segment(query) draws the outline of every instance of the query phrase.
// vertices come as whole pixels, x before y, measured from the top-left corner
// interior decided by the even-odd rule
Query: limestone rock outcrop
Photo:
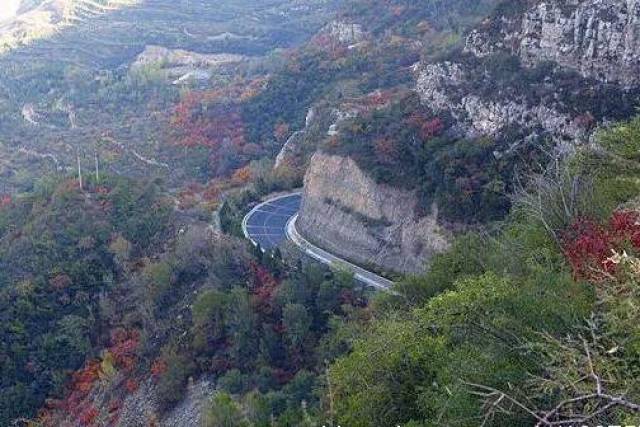
[[[436,207],[428,216],[420,216],[417,212],[418,197],[415,192],[378,184],[356,165],[353,159],[317,153],[312,158],[305,180],[304,196],[297,227],[304,236],[324,249],[364,266],[375,265],[385,270],[406,273],[419,273],[424,272],[430,259],[437,253],[444,251],[449,245],[450,233],[438,224]]]
[[[505,128],[515,126],[535,132],[544,132],[558,141],[579,139],[585,135],[585,129],[579,117],[557,110],[555,103],[530,103],[524,97],[507,99],[487,98],[466,90],[472,79],[459,64],[449,62],[417,66],[416,89],[423,103],[437,112],[447,112],[452,115],[461,133],[470,138],[482,136],[496,136]]]
[[[507,50],[517,54],[526,64],[534,64],[543,61],[552,61],[575,70],[585,77],[592,77],[603,82],[617,82],[627,86],[633,86],[640,83],[640,0],[551,0],[539,2],[521,16],[501,18],[499,24],[477,29],[469,35],[465,49],[480,57],[501,50]]]
[[[333,21],[326,26],[321,32],[329,35],[334,40],[340,43],[347,44],[353,44],[361,42],[365,39],[365,33],[361,24],[339,21]]]
[[[541,135],[563,143],[584,140],[592,121],[590,117],[594,109],[600,111],[600,116],[594,119],[598,122],[620,119],[622,117],[608,117],[611,108],[600,108],[597,104],[611,102],[611,98],[636,92],[640,86],[640,0],[546,0],[515,2],[507,12],[493,16],[468,35],[460,61],[415,65],[416,89],[424,104],[439,113],[446,112],[452,115],[463,135],[470,137],[498,135],[507,128],[520,128],[523,134]],[[503,82],[494,84],[494,90],[489,93],[477,90],[500,78],[492,68],[469,65],[498,54],[512,55],[518,58],[524,68],[546,67],[546,75],[542,71],[538,80],[521,87],[513,87]],[[567,89],[567,73],[575,73],[573,88]],[[591,93],[602,94],[577,102],[577,98]],[[559,83],[557,78],[564,78],[565,82]]]

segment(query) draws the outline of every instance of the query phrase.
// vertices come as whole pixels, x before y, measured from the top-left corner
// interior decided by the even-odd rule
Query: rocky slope
[[[143,384],[138,391],[127,397],[123,404],[122,415],[117,423],[118,427],[133,427],[143,425],[153,420],[160,426],[164,427],[179,426],[197,426],[204,425],[204,415],[208,404],[215,389],[208,380],[204,379],[196,382],[190,380],[181,403],[166,413],[162,412],[152,380]]]
[[[248,59],[245,55],[223,53],[215,54],[203,54],[180,49],[169,49],[161,46],[147,45],[144,50],[128,68],[133,72],[143,72],[147,69],[157,67],[165,77],[172,79],[173,84],[183,84],[195,80],[207,81],[216,73],[226,69],[233,72],[240,63]]]
[[[434,64],[421,64],[417,66],[417,90],[424,104],[440,113],[446,112],[452,115],[461,133],[470,138],[485,136],[497,136],[508,127],[517,127],[521,129],[528,129],[528,133],[543,132],[558,140],[575,140],[585,135],[585,130],[578,118],[579,113],[566,111],[561,104],[554,100],[528,99],[521,93],[510,99],[505,96],[493,97],[467,90],[474,85],[475,74],[469,72],[460,64],[449,62]]]
[[[467,136],[497,135],[510,126],[526,129],[528,133],[543,133],[557,141],[575,141],[581,139],[592,124],[586,116],[601,122],[624,117],[629,111],[625,107],[636,102],[640,77],[640,2],[616,0],[572,0],[568,1],[516,2],[507,11],[497,14],[469,34],[461,57],[454,61],[435,64],[423,63],[416,66],[418,91],[424,103],[437,111],[451,113]],[[521,70],[514,66],[507,82],[503,63],[501,70],[495,67],[496,57],[520,61]],[[610,104],[613,98],[620,100],[616,105]],[[498,82],[491,88],[491,81]]]
[[[499,25],[489,25],[472,32],[468,40],[466,49],[478,56],[484,56],[503,50],[516,54],[527,64],[531,65],[548,60],[578,71],[583,77],[592,77],[604,82],[619,82],[628,87],[634,86],[640,83],[640,2],[635,0],[597,0],[583,1],[579,0],[561,1],[556,0],[539,2],[529,9],[521,16],[503,16]]]
[[[498,162],[521,149],[552,141],[562,150],[572,150],[575,145],[587,141],[600,124],[633,116],[640,94],[640,2],[633,0],[522,0],[500,4],[491,16],[471,30],[459,49],[438,62],[425,57],[413,66],[414,86],[423,106],[448,123],[447,135],[453,140],[489,140],[496,145],[492,155]],[[421,271],[432,255],[446,247],[448,233],[440,227],[436,207],[431,216],[420,217],[415,214],[415,206],[419,205],[417,193],[377,184],[369,177],[374,175],[356,158],[344,153],[344,157],[317,155],[312,159],[306,182],[306,198],[300,220],[302,232],[322,246],[361,263],[374,263],[387,269],[405,272]],[[330,137],[340,138],[337,124],[329,133]],[[359,27],[359,33],[367,34],[367,27]]]
[[[298,226],[300,232],[320,246],[345,258],[364,265],[375,265],[387,270],[405,273],[417,273],[424,270],[428,261],[435,254],[448,248],[449,233],[437,223],[437,207],[430,216],[419,217],[416,212],[417,197],[413,191],[406,191],[376,183],[350,159],[318,153],[312,159],[305,180],[305,191]]]

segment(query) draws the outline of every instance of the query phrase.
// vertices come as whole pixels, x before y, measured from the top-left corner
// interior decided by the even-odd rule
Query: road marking
[[[350,262],[337,257],[322,249],[312,244],[299,234],[295,225],[298,217],[297,213],[289,221],[286,228],[287,234],[287,238],[292,241],[308,255],[317,260],[332,267],[336,267],[336,265],[344,265],[353,272],[356,279],[372,287],[388,292],[394,292],[389,289],[393,286],[393,282],[374,273],[368,271]]]
[[[282,230],[282,227],[268,226],[252,226],[250,225],[246,227],[249,229],[259,229],[257,230],[269,229]]]
[[[254,239],[248,229],[250,227],[266,227],[266,223],[267,217],[262,220],[263,225],[256,224],[250,225],[249,222],[253,215],[258,212],[265,214],[272,215],[272,212],[265,211],[262,209],[266,206],[272,206],[276,202],[287,199],[292,199],[297,197],[301,197],[301,192],[297,192],[279,196],[274,198],[258,204],[244,217],[241,225],[243,233],[246,238],[251,241],[254,246],[258,246],[258,242]],[[286,238],[286,237],[284,231],[282,236]],[[269,243],[274,243],[270,241]]]
[[[260,210],[258,210],[254,213],[258,212],[267,214],[271,216],[275,216],[290,217],[291,215],[296,213],[298,211],[294,211],[289,214],[289,215],[281,213],[272,212]]]
[[[356,279],[367,285],[386,292],[394,293],[391,289],[393,282],[374,273],[368,271],[352,263],[342,259],[312,244],[299,234],[295,226],[299,210],[291,206],[284,207],[273,203],[291,198],[301,198],[301,193],[294,193],[274,198],[258,204],[243,218],[242,225],[243,234],[254,246],[258,246],[258,239],[263,238],[269,244],[275,247],[284,240],[290,240],[302,251],[312,258],[332,268],[343,265],[351,271]],[[286,224],[275,226],[267,225],[267,221],[275,217],[282,218],[288,218]],[[248,224],[256,213],[264,214],[262,225]],[[264,210],[265,207],[272,207],[273,211]],[[272,230],[278,230],[282,233],[271,233]],[[287,213],[282,213],[281,209],[288,209]],[[262,247],[263,253],[266,248]]]

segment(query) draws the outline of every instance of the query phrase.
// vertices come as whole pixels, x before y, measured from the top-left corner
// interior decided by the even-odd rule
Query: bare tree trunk
[[[79,151],[77,151],[77,159],[78,177],[79,187],[82,191],[83,189],[83,184],[82,173],[81,164],[80,160]]]
[[[97,150],[94,152],[95,166],[95,171],[96,183],[97,185],[100,181],[99,168],[99,160]]]

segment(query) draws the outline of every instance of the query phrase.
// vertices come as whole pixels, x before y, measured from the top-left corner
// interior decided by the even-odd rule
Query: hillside
[[[359,168],[343,179],[306,192],[308,209],[303,205],[301,221],[307,236],[325,241],[345,236],[334,250],[360,262],[386,263],[385,268],[402,272],[424,271],[426,261],[443,248],[442,237],[452,232],[502,219],[510,210],[515,174],[528,174],[527,169],[545,162],[550,152],[570,152],[590,140],[597,126],[633,116],[640,100],[640,88],[635,79],[640,66],[636,53],[638,9],[621,2],[577,2],[568,7],[552,2],[543,5],[523,2],[509,5],[501,4],[483,21],[474,25],[443,47],[441,31],[419,32],[415,27],[433,27],[426,12],[422,22],[409,7],[405,8],[416,21],[402,21],[406,26],[385,28],[382,36],[375,36],[343,54],[352,60],[378,48],[377,60],[392,61],[396,76],[405,73],[402,81],[385,82],[334,100],[322,100],[315,105],[315,122],[324,129],[311,128],[313,148],[302,148],[298,155],[307,156],[317,148],[328,154],[354,159]],[[394,188],[413,193],[412,212],[394,212],[358,202],[362,192],[377,191],[355,186],[352,195],[343,183],[358,179],[362,172],[382,186],[377,193],[386,194]],[[403,68],[389,52],[409,54],[401,49],[413,49],[415,63],[407,59]],[[439,226],[416,234],[412,231],[424,221],[432,221],[434,215]],[[412,256],[422,260],[423,266],[403,263]],[[344,174],[330,168],[324,170],[328,176]],[[323,221],[329,211],[336,220]],[[372,21],[371,33],[381,32]],[[367,34],[367,25],[359,24]],[[315,162],[325,158],[314,156]]]
[[[637,116],[640,103],[640,2],[633,0],[367,0],[317,1],[307,0],[139,1],[23,0],[16,16],[0,23],[0,425],[52,426],[377,426],[637,425],[640,412],[638,301],[640,270],[640,120]],[[250,209],[269,232],[258,202],[301,190],[297,230],[312,244],[396,282],[391,292],[375,292],[356,280],[343,265],[321,266],[287,242],[265,253],[245,240],[240,223]],[[289,219],[274,209],[275,224]]]
[[[277,50],[291,47],[301,42],[318,28],[331,8],[331,2],[298,2],[291,8],[286,1],[261,2],[258,7],[251,1],[216,2],[190,1],[177,8],[173,2],[159,0],[91,2],[70,0],[66,1],[45,1],[26,9],[18,17],[3,24],[0,35],[6,39],[0,61],[0,146],[2,161],[0,172],[10,189],[19,190],[29,187],[18,171],[27,169],[44,173],[75,169],[77,155],[85,167],[92,169],[96,152],[106,170],[131,176],[156,175],[180,182],[186,179],[201,179],[208,175],[206,162],[195,163],[193,158],[174,160],[181,155],[175,148],[175,137],[171,124],[171,114],[183,88],[195,83],[213,87],[242,76],[250,79],[268,72],[270,65],[261,59]],[[158,47],[196,58],[199,53],[233,55],[242,55],[242,60],[221,63],[192,59],[186,63],[178,58],[165,55],[140,67],[131,67],[145,48]],[[204,79],[178,85],[171,82],[191,73]],[[169,76],[163,68],[173,68]]]

